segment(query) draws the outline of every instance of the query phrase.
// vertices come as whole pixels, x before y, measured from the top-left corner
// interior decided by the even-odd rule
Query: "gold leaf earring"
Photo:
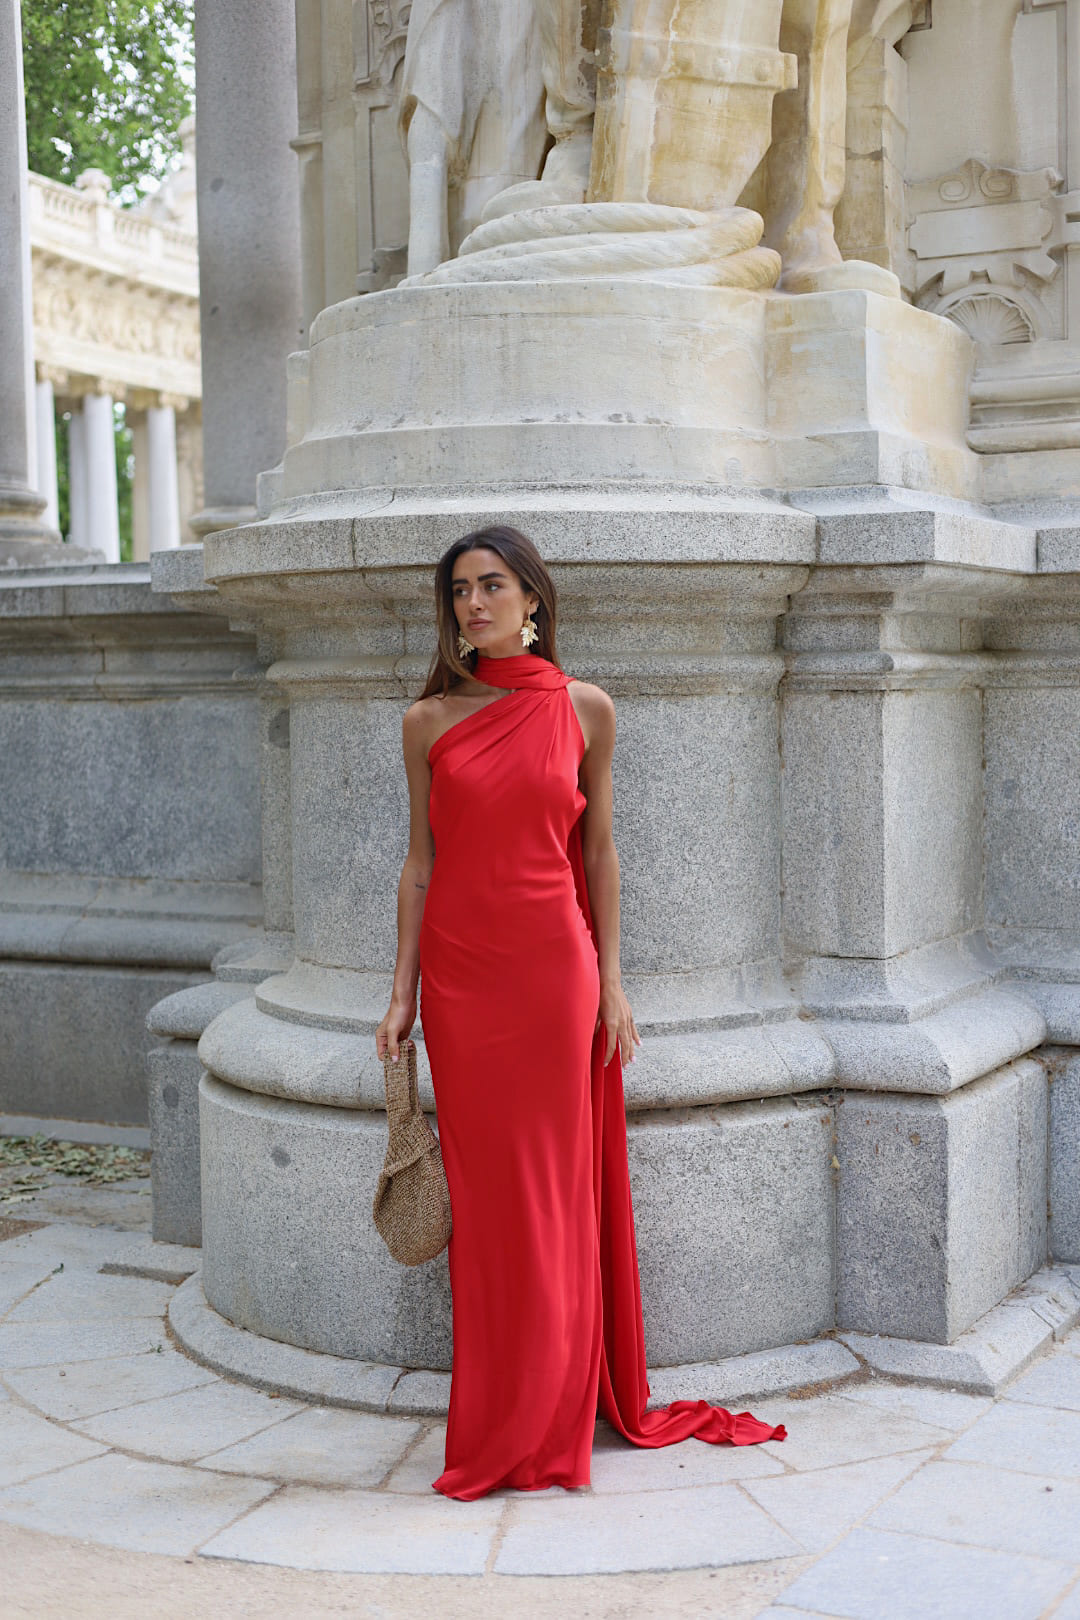
[[[528,648],[532,643],[538,639],[538,631],[534,621],[530,615],[524,622],[520,631],[523,648]]]
[[[457,650],[460,657],[464,659],[469,654],[475,650],[474,646],[469,642],[463,633],[459,633],[457,640]]]

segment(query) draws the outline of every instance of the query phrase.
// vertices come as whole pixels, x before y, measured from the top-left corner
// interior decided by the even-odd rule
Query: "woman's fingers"
[[[376,1031],[376,1046],[378,1059],[382,1062],[389,1053],[393,1062],[399,1061],[401,1032],[396,1030],[392,1036],[388,1030],[381,1027]]]

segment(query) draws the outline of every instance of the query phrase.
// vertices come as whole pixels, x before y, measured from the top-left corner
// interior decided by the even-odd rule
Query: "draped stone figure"
[[[545,144],[544,88],[536,17],[528,0],[415,0],[410,16],[399,105],[399,120],[410,168],[409,274],[421,273],[446,260],[479,218],[485,201],[516,183],[537,176]]]
[[[897,39],[912,19],[908,0],[725,0],[563,0],[485,0],[427,0],[413,11],[409,43],[414,59],[427,61],[442,90],[429,92],[427,105],[445,104],[429,121],[460,154],[476,121],[472,103],[494,93],[494,41],[511,61],[533,65],[538,45],[549,146],[541,173],[500,190],[490,186],[482,217],[485,223],[532,208],[615,201],[706,210],[730,208],[757,165],[763,164],[764,245],[779,255],[781,287],[792,291],[851,284],[895,293],[894,279],[874,265],[841,261],[832,220],[844,184],[847,56],[854,37],[877,31]],[[411,275],[440,263],[432,225],[436,163],[419,174],[414,222],[421,235],[410,261]],[[706,180],[693,148],[708,144],[729,149]],[[526,171],[534,143],[520,146],[504,165]],[[418,129],[409,160],[426,162]],[[673,115],[670,104],[682,84],[682,105]],[[474,32],[486,20],[482,39]]]

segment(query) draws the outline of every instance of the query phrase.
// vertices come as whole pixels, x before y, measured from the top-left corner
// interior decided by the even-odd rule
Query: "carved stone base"
[[[293,362],[290,381],[292,434],[271,516],[299,516],[355,491],[427,495],[492,491],[505,502],[514,491],[573,487],[597,492],[614,483],[652,483],[672,489],[709,486],[751,491],[887,484],[969,500],[978,498],[978,457],[966,445],[967,384],[974,346],[954,324],[875,292],[851,290],[801,294],[599,277],[404,287],[335,305],[316,318],[309,355]]]

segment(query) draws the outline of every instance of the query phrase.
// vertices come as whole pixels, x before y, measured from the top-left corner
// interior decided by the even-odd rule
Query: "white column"
[[[180,527],[176,437],[176,417],[173,402],[149,407],[146,413],[148,474],[149,542],[151,551],[177,548],[180,544]]]
[[[195,536],[192,521],[194,515],[203,506],[202,447],[201,409],[199,402],[189,402],[185,410],[177,412],[177,472],[179,493],[181,544],[189,544]]]
[[[0,357],[0,561],[26,561],[25,544],[58,538],[40,517],[45,503],[34,486],[38,475],[36,463],[28,184],[22,63],[20,0],[0,0]]]
[[[150,557],[150,523],[148,445],[147,425],[145,409],[136,415],[129,407],[127,419],[132,431],[132,444],[134,461],[132,499],[133,533],[132,558],[133,562],[146,562]]]
[[[85,422],[82,399],[73,402],[68,425],[69,495],[70,514],[68,540],[71,545],[83,549],[89,549],[87,518],[87,468]]]
[[[112,395],[104,393],[92,393],[85,396],[84,405],[86,464],[86,520],[90,547],[103,552],[106,562],[120,561],[114,417]]]
[[[42,377],[36,385],[37,491],[46,501],[41,521],[51,530],[58,530],[59,526],[54,387],[51,377]]]

